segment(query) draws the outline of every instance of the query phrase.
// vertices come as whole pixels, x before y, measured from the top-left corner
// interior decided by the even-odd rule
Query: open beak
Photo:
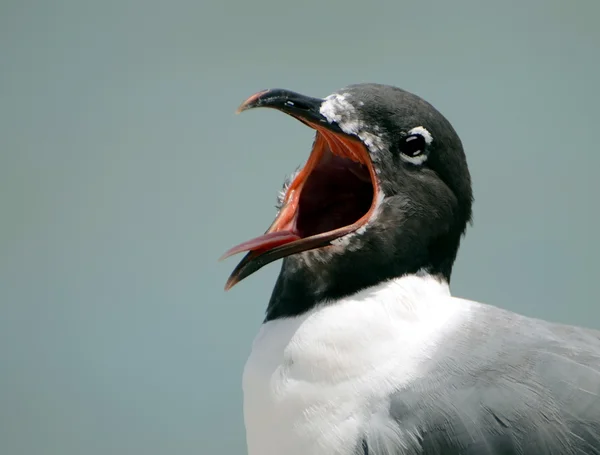
[[[281,209],[276,218],[265,234],[229,249],[220,259],[245,251],[249,251],[231,274],[225,286],[226,291],[262,267],[280,258],[312,249],[328,247],[332,241],[358,230],[367,223],[373,214],[378,198],[379,186],[374,167],[366,147],[357,137],[345,134],[336,123],[331,123],[319,112],[323,100],[280,89],[271,89],[254,94],[238,107],[238,112],[257,107],[267,107],[280,110],[317,131],[311,153],[306,163],[287,189]]]

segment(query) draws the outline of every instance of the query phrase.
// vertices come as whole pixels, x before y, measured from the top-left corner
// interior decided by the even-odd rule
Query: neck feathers
[[[311,277],[307,268],[298,267],[294,269],[292,274],[284,265],[275,285],[267,310],[265,322],[277,319],[298,316],[307,312],[320,305],[330,304],[345,298],[349,298],[365,300],[387,298],[392,297],[405,305],[409,306],[423,300],[429,300],[430,296],[440,295],[451,296],[448,281],[441,275],[431,275],[422,271],[383,281],[367,286],[354,287],[354,292],[341,293],[333,297],[329,297],[319,292],[320,283],[327,280],[327,276]]]

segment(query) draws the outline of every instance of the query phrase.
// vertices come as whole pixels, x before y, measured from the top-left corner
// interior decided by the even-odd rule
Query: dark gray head
[[[471,181],[461,141],[451,125],[434,107],[417,96],[395,87],[375,84],[359,84],[347,87],[323,99],[309,97],[285,90],[267,90],[253,95],[239,108],[271,107],[291,115],[316,130],[313,149],[305,166],[287,182],[281,197],[278,216],[266,234],[231,249],[226,255],[244,251],[250,251],[233,272],[227,284],[227,289],[274,259],[285,258],[268,310],[267,319],[302,313],[320,302],[334,300],[380,282],[407,274],[426,272],[449,282],[461,237],[471,217],[472,201]]]

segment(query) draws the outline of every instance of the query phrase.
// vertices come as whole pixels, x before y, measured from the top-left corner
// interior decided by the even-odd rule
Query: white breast
[[[368,289],[348,298],[322,306],[298,317],[271,321],[262,326],[256,338],[244,371],[244,413],[249,455],[352,455],[372,415],[386,405],[389,393],[419,377],[421,360],[431,356],[445,332],[452,330],[467,318],[468,304],[464,301],[450,297],[448,286],[429,276],[408,276]]]

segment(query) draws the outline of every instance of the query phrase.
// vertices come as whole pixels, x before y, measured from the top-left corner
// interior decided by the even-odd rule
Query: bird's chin
[[[380,191],[377,177],[371,158],[364,144],[355,137],[347,135],[331,124],[321,121],[313,110],[306,113],[288,112],[277,105],[272,106],[289,114],[316,130],[315,141],[310,155],[305,165],[288,187],[280,210],[276,218],[265,234],[231,248],[223,255],[222,259],[241,252],[248,252],[231,274],[224,289],[228,289],[269,263],[281,258],[317,248],[330,248],[332,241],[353,233],[368,223],[375,211]],[[254,108],[266,92],[262,92],[248,99],[239,110],[245,110],[250,102]]]

